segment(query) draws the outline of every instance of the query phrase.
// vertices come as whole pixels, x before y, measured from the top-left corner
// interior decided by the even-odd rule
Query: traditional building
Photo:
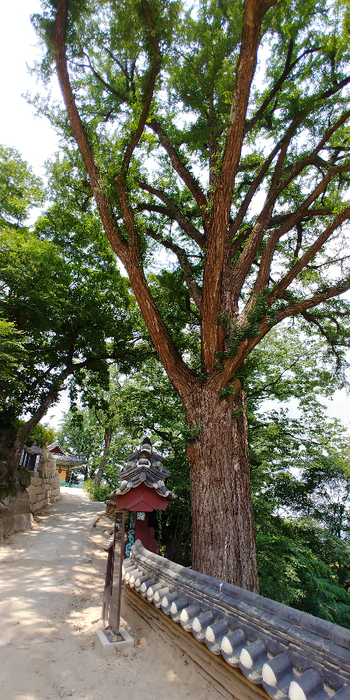
[[[68,484],[69,480],[69,473],[70,469],[73,465],[82,464],[84,460],[73,454],[67,452],[60,444],[57,439],[54,442],[47,446],[47,449],[55,460],[56,464],[56,471],[60,476],[60,485]]]

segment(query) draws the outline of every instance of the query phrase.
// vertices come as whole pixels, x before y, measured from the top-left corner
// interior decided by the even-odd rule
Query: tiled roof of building
[[[132,489],[144,484],[149,488],[155,489],[158,494],[163,497],[171,500],[177,497],[166,487],[165,481],[170,475],[170,473],[163,464],[164,458],[160,455],[152,450],[152,446],[149,439],[145,438],[140,448],[127,458],[127,465],[120,470],[121,483],[119,487],[110,494],[111,498],[126,494]]]
[[[84,461],[83,459],[73,454],[67,452],[60,444],[58,440],[56,440],[47,446],[48,451],[50,452],[52,456],[55,460],[60,462],[79,463],[83,463]]]
[[[32,454],[43,456],[44,452],[43,453],[43,449],[39,448],[35,442],[31,446],[25,445],[24,448],[25,452]]]

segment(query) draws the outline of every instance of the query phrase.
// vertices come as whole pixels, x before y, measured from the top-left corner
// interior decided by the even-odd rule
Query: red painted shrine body
[[[139,511],[150,512],[156,509],[160,509],[165,510],[169,502],[163,497],[143,484],[141,484],[124,495],[116,496],[116,504],[120,510],[125,509],[138,512]]]
[[[176,497],[165,485],[165,480],[170,476],[170,472],[163,465],[163,458],[153,450],[149,439],[145,438],[140,449],[128,457],[126,467],[123,467],[120,473],[121,477],[121,484],[111,495],[119,510],[128,510],[136,514],[130,516],[127,548],[138,538],[148,550],[158,553],[158,546],[155,536],[155,529],[152,525],[150,516],[156,509],[165,510],[168,505],[168,501]]]

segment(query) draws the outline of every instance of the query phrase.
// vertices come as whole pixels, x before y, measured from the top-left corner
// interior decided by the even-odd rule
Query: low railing
[[[130,557],[124,561],[124,580],[126,585],[181,626],[183,630],[205,644],[213,655],[222,657],[230,667],[240,669],[249,683],[261,684],[269,696],[277,700],[350,700],[350,630],[302,612],[232,585],[181,566],[148,551],[137,541],[132,547]]]

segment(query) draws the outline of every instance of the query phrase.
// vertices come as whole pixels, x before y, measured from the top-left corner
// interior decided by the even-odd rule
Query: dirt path
[[[91,502],[80,489],[64,489],[61,500],[38,517],[33,529],[26,533],[18,533],[8,538],[0,548],[1,574],[1,632],[0,643],[1,665],[1,700],[47,700],[70,697],[74,700],[111,700],[115,698],[130,700],[181,700],[185,698],[196,700],[222,700],[222,696],[199,672],[195,664],[170,643],[165,644],[134,611],[125,606],[122,610],[123,618],[131,633],[140,642],[136,647],[106,659],[99,657],[95,649],[94,634],[100,621],[106,554],[102,548],[111,528],[111,522],[105,518],[102,504]]]

